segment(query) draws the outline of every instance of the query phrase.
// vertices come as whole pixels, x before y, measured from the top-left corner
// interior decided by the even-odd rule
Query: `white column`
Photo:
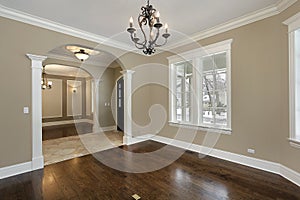
[[[93,100],[92,98],[93,104],[93,131],[94,133],[102,131],[101,130],[99,122],[99,84],[101,83],[101,79],[93,79],[92,83],[93,85]]]
[[[132,134],[132,74],[135,72],[132,70],[125,70],[120,72],[123,74],[124,80],[124,134],[123,143],[127,145],[131,144],[133,139]]]
[[[42,67],[42,63],[47,57],[43,56],[28,54],[27,55],[28,58],[31,59],[32,77],[32,132],[32,170],[40,169],[44,167],[44,162],[42,150],[42,98],[41,83]]]

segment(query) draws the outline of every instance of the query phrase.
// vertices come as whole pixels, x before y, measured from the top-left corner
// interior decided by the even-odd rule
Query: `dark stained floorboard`
[[[280,200],[295,200],[300,199],[300,188],[280,176],[215,158],[207,156],[201,159],[199,158],[197,153],[187,151],[177,160],[170,165],[159,170],[147,173],[127,173],[118,171],[103,164],[90,155],[51,165],[45,167],[45,169],[0,180],[0,200],[13,199],[11,200],[22,199],[45,199],[49,200],[64,199],[93,199],[110,200],[114,199],[121,200],[134,199],[130,196],[136,193],[142,197],[142,200],[165,200],[169,199],[176,200],[188,200],[192,199],[215,200],[231,199],[232,200],[269,200],[273,199]],[[149,152],[157,150],[165,145],[151,141],[144,142],[130,146],[119,147],[127,151],[136,152]],[[119,163],[120,153],[116,149],[112,149],[96,154],[105,157],[109,157],[115,161],[115,163]],[[170,155],[174,154],[178,149],[174,147],[168,149]]]

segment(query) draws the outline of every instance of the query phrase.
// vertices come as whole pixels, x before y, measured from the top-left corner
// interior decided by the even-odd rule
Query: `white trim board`
[[[24,163],[18,164],[6,167],[0,168],[0,179],[2,179],[17,175],[32,171],[33,171],[32,166],[32,162],[26,162]]]
[[[242,155],[229,152],[216,149],[213,149],[199,145],[194,144],[164,137],[155,135],[150,138],[151,140],[162,143],[189,150],[195,152],[207,155],[224,160],[247,166],[265,171],[277,174],[282,176],[300,187],[300,173],[288,168],[285,166],[278,163],[268,161]]]
[[[106,127],[100,127],[100,130],[103,131],[112,131],[117,130],[117,127],[115,126],[110,126]]]
[[[109,46],[118,48],[123,50],[132,51],[132,48],[128,45],[124,43],[99,35],[85,31],[65,25],[49,20],[39,17],[23,12],[10,8],[4,6],[0,4],[0,16],[6,18],[11,19],[43,28],[61,33],[87,40],[95,42]]]
[[[258,10],[240,17],[231,20],[222,24],[220,24],[214,27],[204,30],[192,35],[187,39],[179,40],[181,41],[166,46],[164,49],[172,49],[195,42],[199,41],[206,38],[210,37],[241,27],[272,16],[279,14],[298,1],[299,0],[280,0],[277,4]]]
[[[4,6],[0,4],[0,16],[18,21],[40,27],[50,30],[58,32],[76,37],[99,43],[124,50],[130,51],[136,53],[141,54],[141,52],[132,51],[133,50],[131,46],[127,44],[114,40],[108,38],[103,36],[91,33],[78,29],[58,23],[35,16],[13,9]],[[191,43],[191,39],[194,41],[198,41],[202,39],[206,38],[228,31],[248,24],[273,16],[280,13],[299,0],[281,0],[276,4],[257,11],[248,14],[234,19],[227,22],[205,30],[190,36],[188,40],[182,40],[178,42],[165,46],[164,50],[165,49],[171,49],[185,45]],[[158,54],[162,52],[157,52]]]
[[[280,175],[297,185],[300,186],[300,173],[288,168],[285,166],[278,163],[268,161],[254,158],[242,155],[232,153],[220,150],[207,148],[202,146],[168,138],[160,136],[148,134],[148,135],[136,137],[137,138],[131,138],[130,143],[133,144],[150,140],[170,145],[177,147],[182,148],[195,152],[204,154],[221,159],[229,161],[254,168],[273,173]],[[24,163],[18,164],[6,167],[0,168],[0,179],[2,179],[13,176],[21,174],[35,170],[32,166],[32,162],[26,162]]]

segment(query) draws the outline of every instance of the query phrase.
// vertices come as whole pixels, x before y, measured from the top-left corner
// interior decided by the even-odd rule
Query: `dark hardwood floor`
[[[213,200],[221,200],[225,199],[240,200],[267,200],[271,199],[284,200],[293,200],[300,199],[300,188],[280,176],[207,156],[201,159],[199,158],[197,153],[187,151],[177,160],[169,166],[153,172],[137,174],[121,172],[113,169],[99,162],[91,155],[86,156],[51,165],[45,167],[45,169],[9,178],[0,180],[0,200],[13,199],[47,199],[51,200],[62,199],[94,199],[109,200],[113,199],[120,200],[131,200],[133,194],[137,194],[141,196],[141,200],[165,200],[169,199],[180,200],[190,200],[194,199]],[[138,152],[150,152],[159,149],[165,145],[151,141],[144,142],[130,146],[119,147],[127,151]],[[116,148],[97,153],[96,156],[110,158],[117,163],[120,162],[121,153]],[[167,149],[172,156],[179,148],[172,147]],[[141,163],[130,163],[134,165],[138,165]]]
[[[80,134],[92,133],[90,132],[92,132],[93,125],[89,123],[83,122],[79,122],[81,123],[72,124],[68,124],[51,126],[43,127],[42,130],[43,137],[43,141],[47,140],[60,138],[64,137],[73,136]]]

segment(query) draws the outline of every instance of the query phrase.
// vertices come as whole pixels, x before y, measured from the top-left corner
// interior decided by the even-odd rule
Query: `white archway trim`
[[[35,170],[40,169],[44,167],[44,160],[42,150],[42,97],[41,84],[42,66],[42,62],[48,57],[44,56],[29,54],[27,54],[27,58],[31,59],[32,79],[32,134],[32,155],[31,170]]]

